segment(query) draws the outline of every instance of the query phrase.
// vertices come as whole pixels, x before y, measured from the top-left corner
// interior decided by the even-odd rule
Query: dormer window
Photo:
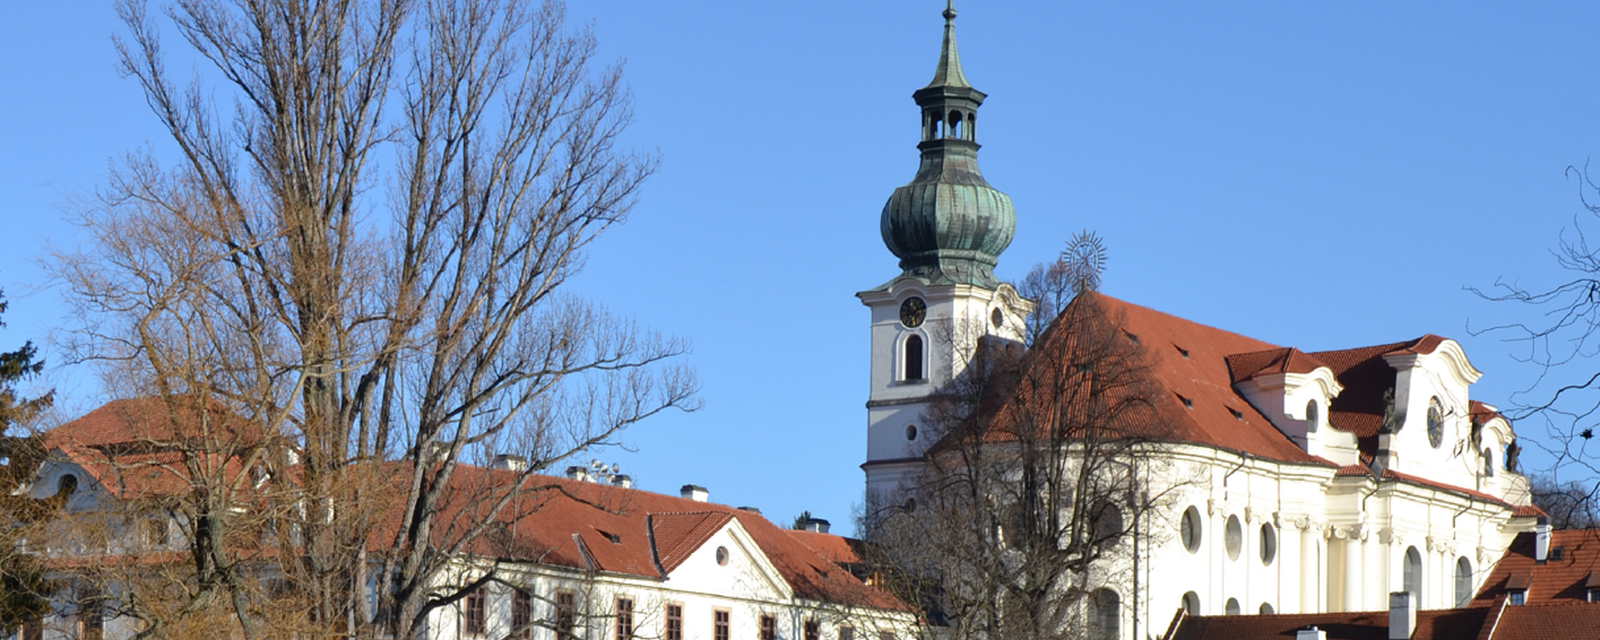
[[[1524,605],[1526,602],[1526,590],[1524,589],[1508,590],[1508,603],[1511,605]]]
[[[1435,449],[1440,448],[1443,438],[1445,413],[1438,397],[1432,397],[1430,401],[1427,416],[1427,434],[1430,445]]]
[[[1320,406],[1314,399],[1307,403],[1305,412],[1307,429],[1308,434],[1317,432],[1320,427],[1321,418],[1320,413]]]

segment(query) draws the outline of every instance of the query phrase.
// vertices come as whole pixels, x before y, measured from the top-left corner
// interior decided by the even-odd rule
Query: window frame
[[[627,596],[617,596],[614,601],[614,640],[630,640],[635,636],[634,599]]]
[[[462,622],[461,626],[463,635],[478,636],[487,635],[487,595],[485,589],[479,587],[470,590],[463,599],[462,616]]]
[[[554,599],[555,603],[554,609],[555,617],[553,626],[556,638],[561,639],[575,638],[575,633],[578,607],[575,592],[570,590],[556,590]]]
[[[814,618],[807,618],[802,625],[802,640],[821,640],[821,626],[819,621]]]
[[[516,640],[531,640],[533,624],[532,613],[532,594],[526,589],[515,588],[512,590],[510,619],[511,625],[511,633],[510,637]]]
[[[662,633],[663,640],[684,640],[684,606],[682,602],[673,601],[664,603]]]
[[[758,617],[758,636],[759,640],[777,640],[777,627],[775,615],[763,613]]]
[[[713,609],[713,629],[712,640],[731,640],[731,610],[724,608]]]

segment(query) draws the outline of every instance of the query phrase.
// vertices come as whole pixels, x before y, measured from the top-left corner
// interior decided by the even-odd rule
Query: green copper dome
[[[988,185],[977,166],[976,111],[986,96],[968,85],[961,69],[954,36],[955,11],[947,5],[943,46],[934,81],[912,95],[922,110],[921,164],[912,182],[893,191],[881,215],[881,232],[887,248],[899,258],[903,274],[930,284],[968,284],[992,289],[999,284],[993,273],[1000,254],[1010,245],[1015,229],[1015,212],[1008,196]]]

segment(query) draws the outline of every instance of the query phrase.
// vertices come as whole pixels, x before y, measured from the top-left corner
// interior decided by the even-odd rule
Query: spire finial
[[[940,58],[935,77],[929,86],[970,87],[965,79],[961,68],[956,46],[953,21],[957,14],[953,6],[953,0],[947,0],[947,6],[942,14],[946,21]]]

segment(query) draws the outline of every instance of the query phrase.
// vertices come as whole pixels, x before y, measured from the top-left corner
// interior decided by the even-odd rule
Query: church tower
[[[1012,287],[997,281],[993,271],[999,256],[1012,240],[1016,217],[1009,197],[986,183],[977,166],[977,112],[987,95],[969,85],[961,68],[954,35],[955,9],[947,2],[942,48],[933,81],[911,94],[921,113],[920,167],[911,182],[894,190],[881,214],[881,234],[888,249],[899,259],[900,274],[885,284],[856,295],[871,310],[871,350],[866,471],[868,504],[894,493],[921,466],[919,457],[940,435],[924,421],[931,394],[962,373],[981,337],[988,336],[1020,342],[1030,303],[1020,298]]]

